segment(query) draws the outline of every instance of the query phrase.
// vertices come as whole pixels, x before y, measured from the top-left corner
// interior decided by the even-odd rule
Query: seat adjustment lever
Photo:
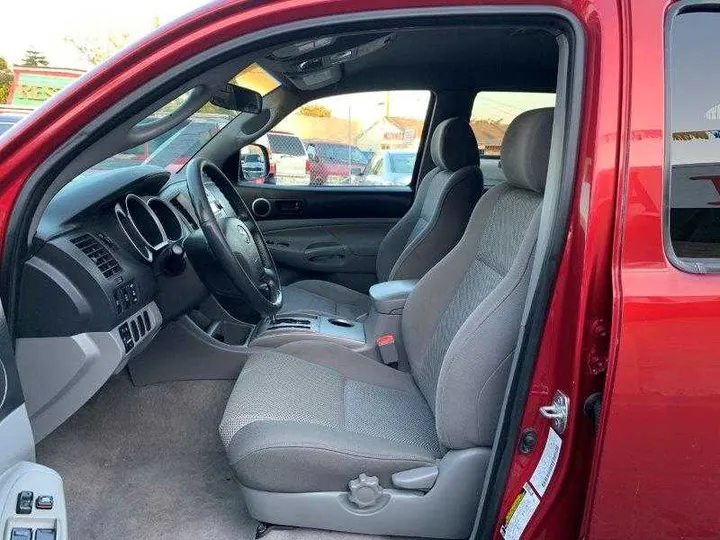
[[[429,491],[434,485],[438,475],[438,467],[434,466],[426,466],[412,469],[395,473],[391,477],[393,485],[397,488],[402,489],[422,491]]]

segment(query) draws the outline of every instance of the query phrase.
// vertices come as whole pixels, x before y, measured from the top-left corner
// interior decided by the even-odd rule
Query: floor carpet
[[[247,515],[236,479],[228,465],[217,431],[224,406],[232,386],[231,381],[205,381],[175,382],[134,388],[126,374],[113,378],[71,418],[37,446],[37,461],[60,472],[64,480],[67,503],[70,538],[86,540],[115,540],[123,538],[149,538],[167,540],[248,540],[253,539],[257,523]]]

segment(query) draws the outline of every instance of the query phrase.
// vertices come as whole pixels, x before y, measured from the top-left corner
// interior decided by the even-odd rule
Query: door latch
[[[554,395],[553,400],[551,405],[543,406],[539,408],[539,411],[542,416],[550,420],[555,431],[559,434],[564,433],[567,425],[569,410],[569,397],[557,389]]]

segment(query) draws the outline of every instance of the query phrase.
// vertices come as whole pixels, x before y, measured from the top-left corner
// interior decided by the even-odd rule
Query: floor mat
[[[247,515],[237,482],[229,466],[217,432],[217,427],[233,383],[229,381],[205,381],[175,382],[143,387],[133,387],[126,374],[122,374],[112,379],[72,417],[37,446],[37,461],[59,472],[63,477],[67,501],[70,538],[88,540],[116,540],[120,538],[244,540],[253,539],[257,523]]]

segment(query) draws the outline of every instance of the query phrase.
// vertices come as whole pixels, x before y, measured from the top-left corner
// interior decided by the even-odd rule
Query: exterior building
[[[67,68],[41,67],[13,66],[13,72],[14,78],[11,84],[7,104],[16,110],[33,110],[85,73],[85,71]]]

